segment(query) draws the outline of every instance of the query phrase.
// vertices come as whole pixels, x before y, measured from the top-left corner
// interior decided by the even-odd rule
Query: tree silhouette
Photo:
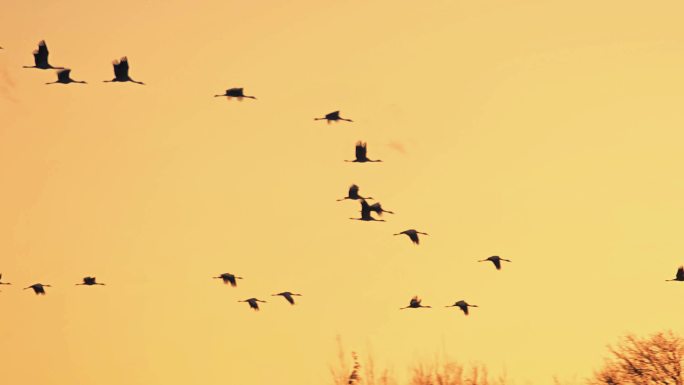
[[[626,335],[616,347],[608,347],[612,357],[607,359],[603,367],[587,382],[591,385],[650,385],[654,384],[667,385],[683,385],[682,366],[684,355],[684,339],[670,332],[660,332],[645,338],[639,338],[633,335]]]

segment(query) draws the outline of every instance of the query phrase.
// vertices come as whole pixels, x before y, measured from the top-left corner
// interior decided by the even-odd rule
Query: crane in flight
[[[71,69],[62,69],[57,71],[57,80],[53,82],[48,82],[45,84],[64,84],[75,83],[88,84],[84,81],[80,81],[74,80],[70,78]]]
[[[225,284],[229,284],[233,287],[237,287],[237,283],[236,280],[238,279],[242,279],[244,278],[240,277],[234,275],[230,273],[224,273],[220,275],[212,278],[218,279],[222,279],[223,283]]]
[[[44,287],[51,287],[51,285],[45,284],[37,283],[23,289],[25,290],[32,289],[36,295],[46,295]]]
[[[249,299],[237,301],[240,302],[246,302],[249,304],[250,308],[254,309],[255,311],[259,311],[260,309],[258,303],[260,302],[262,303],[266,303],[266,301],[263,301],[256,298],[249,298]]]
[[[493,264],[497,270],[501,270],[501,261],[509,262],[513,262],[511,260],[505,259],[498,256],[492,256],[488,258],[483,260],[479,260],[478,262],[486,262],[488,261],[493,263]]]
[[[367,142],[358,141],[355,146],[355,160],[345,160],[345,162],[354,162],[358,163],[373,162],[382,162],[382,160],[372,160],[367,157]]]
[[[401,310],[411,308],[431,308],[431,306],[423,305],[421,303],[422,301],[418,296],[414,296],[410,301],[409,305],[399,309]]]
[[[48,60],[49,52],[45,40],[41,40],[38,44],[38,49],[33,51],[34,61],[34,66],[23,66],[23,68],[31,68],[44,69],[42,70],[49,69],[64,69],[64,67],[55,67],[50,64]]]
[[[87,276],[82,279],[82,283],[78,283],[75,285],[84,285],[88,286],[99,285],[106,285],[103,283],[99,283],[97,282],[95,277],[94,277]]]
[[[144,85],[143,82],[133,80],[129,75],[129,65],[128,60],[126,56],[125,56],[120,59],[112,61],[115,77],[111,80],[106,80],[103,82],[132,82],[138,84]]]
[[[394,236],[401,235],[403,234],[408,236],[413,243],[413,244],[417,245],[420,243],[419,234],[422,235],[428,235],[427,233],[416,231],[418,230],[412,229],[408,229],[410,230],[406,230],[399,233],[393,234]]]
[[[456,307],[460,308],[461,312],[462,310],[465,316],[469,315],[469,307],[479,307],[476,305],[472,305],[463,300],[460,300],[451,305],[445,307]]]
[[[218,94],[213,96],[216,97],[224,97],[224,96],[230,99],[234,97],[241,101],[244,98],[256,99],[256,97],[254,96],[245,95],[244,92],[244,88],[230,88],[225,91],[225,94]]]
[[[344,121],[353,122],[353,120],[349,119],[342,118],[340,115],[340,111],[339,110],[326,114],[324,117],[320,118],[314,118],[314,120],[326,120],[328,124],[333,121]]]
[[[372,210],[370,205],[363,199],[361,199],[361,217],[359,218],[348,218],[352,220],[369,221],[376,221],[385,222],[385,220],[381,219],[377,219],[372,216],[371,214]]]
[[[301,296],[301,294],[292,293],[288,291],[279,293],[275,294],[272,294],[272,296],[281,296],[287,300],[291,305],[294,305],[295,303],[293,296]]]
[[[369,200],[374,198],[370,197],[363,197],[359,195],[359,186],[354,184],[349,187],[348,194],[346,197],[337,200],[337,201],[350,200],[368,199]]]

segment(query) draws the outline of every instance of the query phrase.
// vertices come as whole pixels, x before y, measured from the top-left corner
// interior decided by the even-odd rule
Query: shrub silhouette
[[[684,339],[670,332],[660,332],[645,338],[639,338],[633,335],[626,335],[616,347],[608,347],[611,355],[600,370],[594,373],[593,378],[589,379],[588,384],[593,385],[649,385],[653,384],[668,385],[683,385],[682,362],[684,355]]]

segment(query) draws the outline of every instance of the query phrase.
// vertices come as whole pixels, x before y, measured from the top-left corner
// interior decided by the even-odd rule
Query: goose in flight
[[[33,51],[34,61],[34,66],[23,66],[23,68],[31,68],[44,69],[42,70],[49,69],[64,69],[64,67],[55,67],[49,64],[48,60],[49,52],[45,41],[41,40],[38,44],[38,49]]]
[[[339,110],[326,114],[324,117],[320,118],[314,118],[314,120],[326,120],[328,124],[329,123],[333,121],[340,121],[340,120],[344,121],[353,122],[353,120],[340,117],[340,112]]]
[[[420,243],[419,234],[422,235],[428,235],[427,233],[416,231],[418,230],[413,229],[409,229],[396,234],[392,234],[396,236],[404,234],[407,235],[414,244],[417,245]]]
[[[492,256],[488,258],[483,260],[479,260],[479,262],[485,262],[489,261],[492,262],[497,270],[501,270],[501,261],[512,262],[511,260],[505,259],[498,256]]]
[[[239,302],[246,302],[249,304],[250,308],[254,309],[255,311],[259,311],[260,309],[258,304],[259,302],[266,303],[266,301],[263,301],[256,298],[249,298],[249,299],[238,301]]]
[[[240,277],[234,275],[230,273],[224,273],[220,275],[212,278],[218,279],[222,279],[223,283],[225,284],[229,284],[233,287],[236,287],[237,285],[236,279],[242,279],[244,278]]]
[[[242,100],[244,98],[256,99],[256,97],[254,96],[244,95],[244,88],[230,88],[225,91],[225,94],[218,94],[213,96],[216,97],[226,97],[230,99],[234,97],[238,99],[238,100]]]
[[[275,294],[272,294],[272,296],[281,296],[285,298],[291,305],[294,305],[295,303],[293,296],[301,296],[301,294],[297,294],[296,294],[288,291],[279,293]]]
[[[409,305],[399,309],[401,310],[411,308],[431,308],[431,306],[422,305],[421,303],[422,301],[418,296],[414,296],[410,301]]]
[[[460,308],[466,316],[469,315],[469,307],[479,307],[476,305],[472,305],[463,300],[460,300],[451,305],[445,307],[456,307]]]

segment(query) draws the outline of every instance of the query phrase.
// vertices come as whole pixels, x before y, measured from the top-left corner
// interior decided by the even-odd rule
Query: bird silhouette
[[[677,271],[676,276],[674,279],[666,280],[667,281],[684,281],[684,266],[680,266]]]
[[[369,199],[369,200],[374,198],[370,197],[363,197],[359,195],[359,186],[358,186],[354,184],[349,187],[348,195],[345,197],[337,200],[337,201],[341,201],[349,199],[350,200]]]
[[[456,307],[460,308],[466,316],[469,315],[469,307],[479,307],[476,305],[472,305],[463,300],[460,300],[451,305],[445,307]]]
[[[369,209],[374,212],[381,216],[382,216],[383,213],[395,214],[393,213],[395,212],[384,210],[379,202],[377,202],[369,206]]]
[[[501,261],[512,262],[511,260],[501,258],[498,256],[492,256],[488,258],[483,260],[479,260],[479,262],[485,262],[489,261],[493,263],[497,270],[500,270],[501,268]]]
[[[344,121],[353,122],[353,120],[340,117],[340,111],[335,111],[325,115],[324,117],[320,118],[314,118],[314,120],[326,120],[328,124],[333,121],[340,121],[340,120]]]
[[[75,83],[88,84],[84,81],[77,81],[70,78],[70,75],[71,69],[63,69],[57,71],[57,75],[58,79],[56,80],[57,81],[45,83],[48,84],[58,84],[56,83],[64,84]]]
[[[419,233],[421,235],[429,235],[426,233],[420,232],[414,229],[409,229],[396,234],[392,234],[396,236],[404,234],[408,236],[413,243],[417,245],[420,243],[419,237]]]
[[[214,97],[222,97],[224,96],[230,99],[234,97],[238,98],[238,100],[242,100],[243,98],[258,99],[254,96],[252,96],[244,95],[244,88],[230,88],[225,91],[225,94],[222,94],[214,95]]]
[[[249,298],[249,299],[238,301],[239,302],[246,302],[249,304],[250,308],[254,309],[255,311],[259,311],[260,309],[258,304],[259,302],[266,303],[266,301],[263,301],[256,298]]]
[[[145,84],[142,82],[133,80],[128,74],[129,70],[129,66],[127,57],[123,56],[120,60],[114,60],[112,64],[113,64],[114,71],[115,77],[111,80],[106,80],[103,82],[131,82],[143,85]]]
[[[225,273],[213,278],[218,279],[222,279],[224,284],[229,284],[233,287],[236,287],[237,285],[236,279],[244,279],[241,277],[239,277],[229,273]]]
[[[53,67],[48,61],[49,52],[45,41],[41,40],[38,44],[38,49],[33,51],[34,61],[34,66],[23,66],[23,68],[31,68],[44,69],[42,70],[49,69],[64,69],[64,67]]]
[[[372,212],[371,207],[364,199],[361,199],[361,217],[359,218],[349,218],[353,220],[370,221],[379,221],[383,222],[386,220],[378,219],[372,217],[371,212]]]
[[[82,279],[82,283],[78,283],[75,285],[85,285],[89,286],[96,285],[105,285],[104,283],[100,283],[96,282],[96,278],[94,277],[87,276]]]
[[[12,284],[7,282],[3,282],[1,281],[2,279],[2,274],[0,274],[0,281],[0,285],[10,285]]]
[[[356,162],[360,163],[371,162],[382,162],[382,160],[372,160],[367,157],[367,143],[361,141],[357,141],[355,148],[355,160],[345,160],[345,162]]]
[[[400,310],[411,308],[431,308],[431,306],[425,306],[421,304],[422,300],[417,297],[419,296],[414,296],[410,301],[409,305],[406,307],[400,308]]]
[[[275,294],[272,294],[272,296],[281,296],[285,298],[291,305],[294,305],[295,303],[293,296],[301,296],[301,294],[297,294],[296,294],[288,291],[279,293]]]
[[[32,289],[36,295],[45,295],[45,291],[44,288],[47,287],[51,287],[51,285],[37,283],[25,288],[24,289],[24,290],[28,289]]]

